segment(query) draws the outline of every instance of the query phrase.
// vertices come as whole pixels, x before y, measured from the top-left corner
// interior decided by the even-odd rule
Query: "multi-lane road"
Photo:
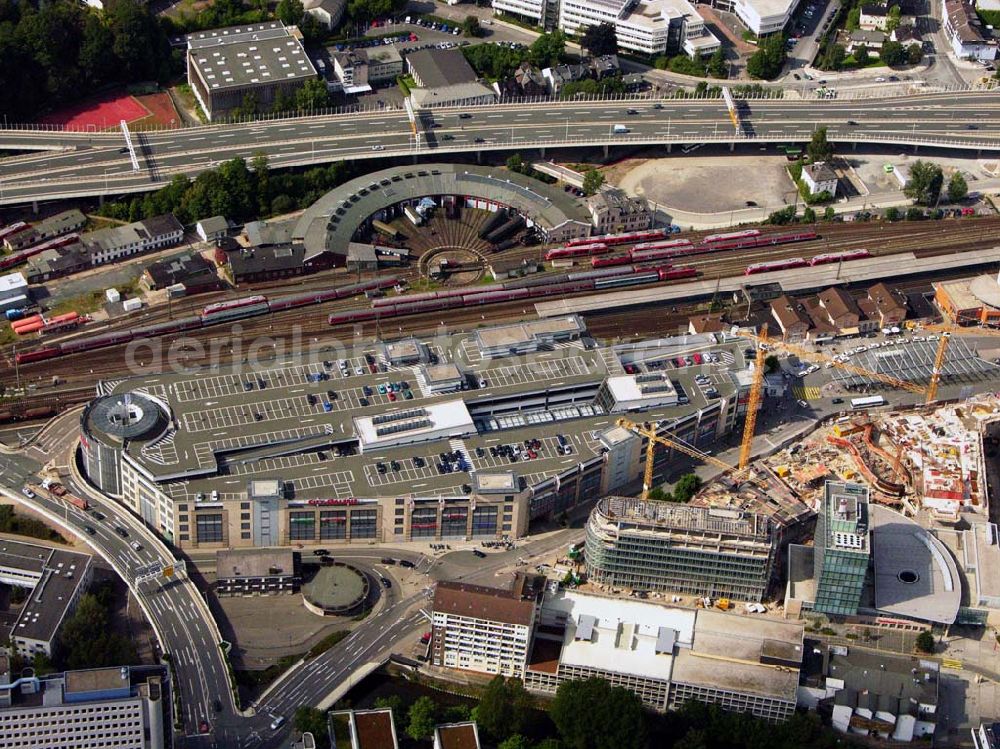
[[[70,465],[78,420],[77,408],[56,418],[28,444],[19,449],[4,448],[0,453],[0,493],[47,516],[52,523],[87,542],[129,585],[154,628],[163,653],[169,653],[181,701],[180,729],[177,745],[190,749],[272,749],[286,742],[292,715],[299,706],[320,704],[341,685],[349,685],[364,664],[382,661],[400,642],[428,624],[422,610],[427,610],[429,586],[438,579],[460,579],[485,583],[493,582],[498,571],[514,564],[518,558],[549,553],[582,535],[580,531],[559,532],[524,544],[518,549],[479,560],[467,551],[432,559],[412,550],[347,546],[337,551],[338,558],[347,559],[369,574],[393,577],[392,568],[375,568],[382,556],[409,559],[416,567],[409,573],[428,585],[421,592],[403,596],[398,584],[386,591],[372,580],[380,598],[371,614],[334,648],[289,670],[259,701],[241,713],[233,703],[227,669],[220,647],[220,634],[196,585],[182,574],[164,585],[155,581],[136,584],[136,575],[154,565],[166,566],[176,561],[173,554],[137,516],[74,478]],[[39,483],[42,466],[51,461],[59,469],[64,484],[76,495],[87,497],[92,509],[88,513],[42,492],[32,500],[22,495],[22,486]],[[287,719],[285,725],[275,731],[269,726],[278,715]],[[129,536],[122,538],[114,528],[125,528]],[[104,514],[104,519],[96,518],[94,509]],[[88,526],[95,530],[92,536],[84,530]]]
[[[231,158],[265,154],[273,168],[392,156],[549,147],[758,141],[762,142],[805,141],[818,126],[827,126],[829,139],[838,142],[908,144],[973,149],[1000,149],[1000,98],[995,93],[969,91],[887,98],[794,100],[764,99],[744,102],[744,124],[737,132],[721,99],[634,99],[587,101],[553,101],[420,111],[413,124],[404,110],[388,110],[202,127],[134,134],[140,169],[135,172],[121,133],[72,133],[42,130],[0,130],[0,150],[32,150],[40,152],[0,160],[0,204],[95,195],[112,195],[156,189],[179,173],[193,176]],[[624,125],[629,132],[616,134],[614,125]]]

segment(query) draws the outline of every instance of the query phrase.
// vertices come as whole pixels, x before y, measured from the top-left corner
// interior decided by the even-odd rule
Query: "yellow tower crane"
[[[767,351],[781,349],[807,361],[828,363],[847,372],[879,381],[892,387],[927,396],[925,402],[929,403],[935,401],[949,341],[952,334],[1000,336],[1000,329],[938,325],[924,326],[927,332],[941,332],[929,385],[925,387],[882,373],[837,360],[827,354],[810,350],[795,344],[769,338],[766,324],[758,335],[746,334],[756,345],[753,373],[740,449],[738,466],[732,466],[670,436],[658,434],[654,429],[620,417],[617,424],[647,438],[647,451],[642,496],[645,500],[652,487],[653,457],[656,443],[674,449],[693,458],[715,465],[727,471],[737,470],[737,475],[745,472],[750,462],[752,446],[763,389],[764,361]]]
[[[657,443],[685,454],[690,457],[710,463],[728,471],[734,470],[735,467],[667,435],[657,434],[656,429],[647,424],[640,424],[624,418],[619,418],[616,423],[620,426],[647,438],[645,468],[641,498],[646,500],[652,487],[654,452]]]
[[[763,389],[765,352],[768,350],[767,343],[768,328],[765,322],[756,341],[756,347],[753,376],[748,401],[744,427],[739,456],[738,467],[742,471],[749,465],[752,449],[752,444],[755,433],[757,415],[759,408]]]

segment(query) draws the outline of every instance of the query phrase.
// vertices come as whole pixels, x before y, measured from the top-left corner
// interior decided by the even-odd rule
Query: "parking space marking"
[[[411,458],[396,459],[400,469],[394,471],[391,466],[391,460],[378,461],[364,466],[364,471],[368,484],[374,487],[403,482],[411,483],[435,477],[437,473],[435,466],[439,459],[435,456],[420,455],[419,457],[426,463],[423,467],[417,467]],[[386,467],[386,473],[378,473],[377,466],[378,462],[383,463]]]

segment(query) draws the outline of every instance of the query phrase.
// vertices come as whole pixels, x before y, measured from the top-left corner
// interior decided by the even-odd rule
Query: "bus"
[[[887,402],[883,396],[868,396],[870,397],[851,398],[851,407],[855,410],[860,410],[882,406],[886,405]]]

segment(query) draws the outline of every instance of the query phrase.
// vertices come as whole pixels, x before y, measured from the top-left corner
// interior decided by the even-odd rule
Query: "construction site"
[[[935,625],[1000,623],[1000,554],[996,525],[990,513],[988,460],[1000,445],[1000,397],[988,393],[963,401],[855,412],[828,418],[805,437],[770,455],[719,474],[682,507],[641,499],[605,498],[594,508],[587,526],[586,563],[577,566],[585,589],[644,598],[648,596],[697,607],[740,608],[748,614],[769,612],[787,618],[811,618],[907,628]],[[857,595],[831,611],[816,604],[817,588],[829,573],[827,561],[840,545],[855,552]],[[845,492],[864,495],[863,521],[857,527],[818,539],[817,518],[825,513],[843,531],[847,514],[841,498]],[[672,584],[672,579],[686,578],[685,568],[697,562],[700,588]],[[833,578],[840,588],[848,585],[841,562]],[[740,588],[731,579],[737,569],[747,576]]]

